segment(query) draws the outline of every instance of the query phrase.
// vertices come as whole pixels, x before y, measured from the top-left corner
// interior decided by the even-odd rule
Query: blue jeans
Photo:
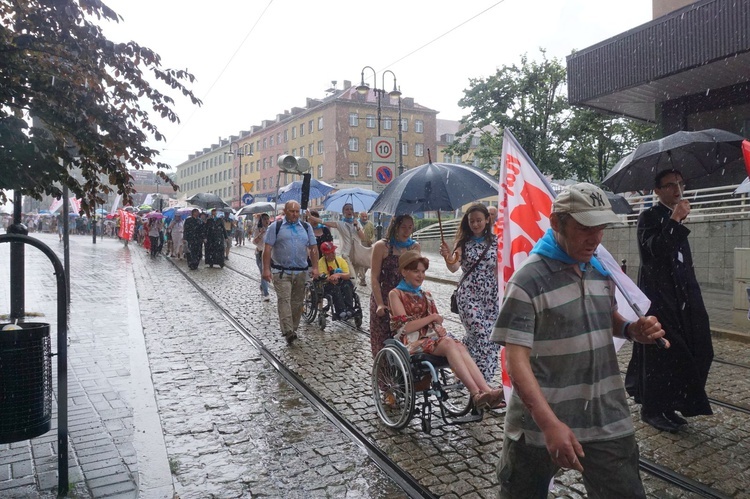
[[[269,296],[269,282],[261,278],[261,282],[260,287],[263,297]],[[262,256],[262,252],[256,252],[256,262],[262,277],[263,267]]]

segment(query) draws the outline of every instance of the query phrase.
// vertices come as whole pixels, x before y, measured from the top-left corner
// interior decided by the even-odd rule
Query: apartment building
[[[177,182],[187,196],[200,192],[214,192],[235,208],[240,205],[241,184],[252,184],[250,192],[256,200],[273,200],[278,188],[300,178],[295,175],[280,172],[276,163],[279,156],[289,154],[309,160],[313,178],[332,184],[339,189],[357,186],[372,188],[372,155],[373,139],[378,133],[378,105],[380,109],[380,136],[393,137],[398,142],[399,131],[398,120],[400,103],[401,125],[401,159],[404,170],[427,163],[427,150],[435,151],[437,139],[436,111],[416,103],[413,98],[391,98],[386,94],[378,101],[378,95],[371,90],[364,94],[359,93],[350,81],[344,81],[343,89],[331,88],[323,99],[308,98],[305,107],[295,107],[234,136],[224,139],[190,155],[187,161],[177,166]],[[311,200],[311,206],[319,207],[323,199]]]

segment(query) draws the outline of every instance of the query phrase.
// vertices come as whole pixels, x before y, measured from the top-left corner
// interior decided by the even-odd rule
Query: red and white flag
[[[535,244],[550,227],[549,219],[556,194],[548,180],[544,177],[510,131],[506,129],[504,133],[502,151],[498,210],[499,214],[495,228],[498,238],[499,293],[503,296],[505,284],[515,271],[528,256]],[[650,301],[627,275],[623,273],[614,259],[604,247],[600,244],[597,257],[610,274],[618,287],[616,294],[619,312],[629,320],[637,320],[638,316],[631,305],[632,302],[643,312],[647,311],[650,305]],[[512,387],[506,373],[504,352],[501,352],[502,379],[506,400],[510,400],[510,395]],[[618,351],[625,340],[615,338],[615,346]],[[623,289],[628,296],[623,294]]]
[[[70,213],[79,213],[81,210],[81,200],[74,197],[70,197],[69,199],[70,207]]]
[[[135,226],[136,218],[135,214],[128,212],[124,210],[118,210],[118,214],[120,219],[120,227],[118,235],[122,239],[127,241],[132,240],[135,232]]]
[[[54,213],[62,206],[63,202],[62,198],[58,199],[54,199],[51,204],[49,209],[50,213]]]

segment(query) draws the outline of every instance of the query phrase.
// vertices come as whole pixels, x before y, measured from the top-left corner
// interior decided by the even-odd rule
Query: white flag
[[[537,241],[550,227],[549,219],[555,194],[550,183],[541,173],[517,141],[507,128],[504,132],[501,164],[498,215],[495,231],[498,235],[499,292],[502,297],[506,282],[525,259]],[[629,320],[637,320],[638,316],[633,309],[632,302],[645,314],[651,304],[646,296],[620,268],[614,259],[601,244],[597,253],[597,257],[610,274],[617,287],[616,298],[619,312]],[[509,396],[510,387],[506,385],[506,378],[503,374],[503,383],[507,401]],[[616,351],[624,344],[625,340],[614,338]],[[502,368],[505,373],[504,362]],[[622,291],[628,294],[627,298]]]

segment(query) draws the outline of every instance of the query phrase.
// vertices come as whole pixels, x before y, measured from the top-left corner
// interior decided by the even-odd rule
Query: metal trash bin
[[[1,331],[6,324],[0,323],[0,443],[8,443],[30,439],[48,432],[51,426],[52,402],[52,376],[50,330],[48,323],[19,323],[21,330]]]

